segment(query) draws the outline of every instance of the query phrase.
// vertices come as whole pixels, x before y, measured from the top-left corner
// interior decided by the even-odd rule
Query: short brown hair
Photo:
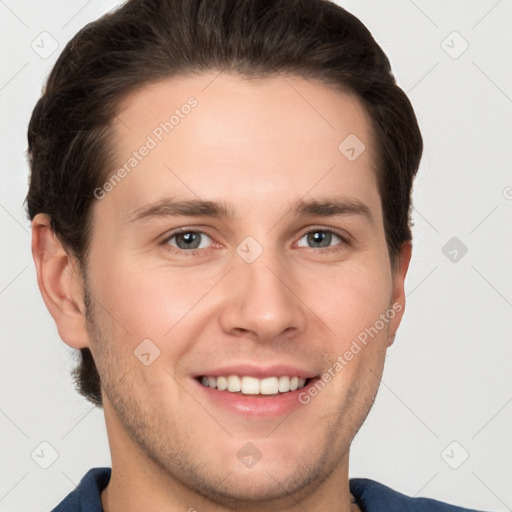
[[[423,144],[415,113],[405,93],[397,86],[387,57],[363,24],[346,10],[327,0],[129,0],[124,5],[82,28],[64,48],[49,76],[42,95],[35,106],[28,129],[28,151],[31,175],[27,201],[28,216],[32,220],[37,213],[47,213],[51,219],[51,227],[69,252],[79,263],[82,269],[86,269],[88,244],[91,234],[90,207],[94,200],[93,191],[104,182],[112,168],[110,145],[111,127],[122,99],[142,86],[162,79],[215,70],[232,72],[248,77],[266,77],[282,73],[319,81],[329,86],[356,94],[370,116],[376,141],[378,185],[382,203],[385,233],[390,259],[394,267],[402,244],[411,239],[410,216],[412,183],[420,162]],[[79,392],[97,405],[102,405],[100,378],[90,351],[81,348],[81,361],[74,372]]]

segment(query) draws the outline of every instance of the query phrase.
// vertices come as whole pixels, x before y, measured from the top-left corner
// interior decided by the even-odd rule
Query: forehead
[[[238,203],[248,214],[250,205],[268,208],[269,204],[291,203],[306,195],[338,193],[357,197],[368,202],[375,201],[376,187],[373,143],[371,139],[371,122],[361,103],[354,95],[336,91],[318,82],[290,76],[281,76],[253,79],[225,73],[210,73],[169,79],[143,87],[124,100],[114,121],[116,167],[109,172],[122,175],[107,197],[115,215],[124,216],[144,204],[171,196],[194,197]]]

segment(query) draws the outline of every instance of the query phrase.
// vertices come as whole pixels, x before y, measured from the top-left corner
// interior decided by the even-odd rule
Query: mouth
[[[213,406],[226,413],[253,420],[268,420],[285,416],[296,410],[305,407],[300,397],[321,377],[313,373],[289,367],[258,369],[248,366],[214,371],[213,374],[196,374],[192,380],[195,384],[201,396]]]
[[[312,379],[292,375],[286,376],[269,376],[262,378],[251,376],[227,375],[211,376],[204,375],[196,377],[198,381],[204,387],[215,389],[219,391],[241,395],[264,396],[270,397],[285,394],[302,389],[309,384]]]

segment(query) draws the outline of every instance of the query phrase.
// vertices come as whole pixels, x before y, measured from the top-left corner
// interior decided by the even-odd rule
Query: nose
[[[222,329],[231,335],[249,337],[261,341],[269,341],[303,332],[306,325],[306,307],[294,288],[293,272],[286,265],[275,253],[267,251],[254,262],[248,263],[240,259],[235,262],[235,266],[224,284],[225,296],[220,316],[220,321]]]

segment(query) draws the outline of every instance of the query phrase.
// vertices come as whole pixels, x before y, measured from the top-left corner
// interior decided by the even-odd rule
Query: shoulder
[[[404,495],[378,482],[369,479],[361,478],[355,478],[350,480],[350,490],[364,512],[477,512],[479,511],[460,507],[432,499],[423,497],[415,498]]]
[[[111,468],[93,468],[87,472],[78,485],[59,505],[52,510],[52,512],[103,512],[100,495],[102,490],[106,487],[110,479],[111,473]]]

